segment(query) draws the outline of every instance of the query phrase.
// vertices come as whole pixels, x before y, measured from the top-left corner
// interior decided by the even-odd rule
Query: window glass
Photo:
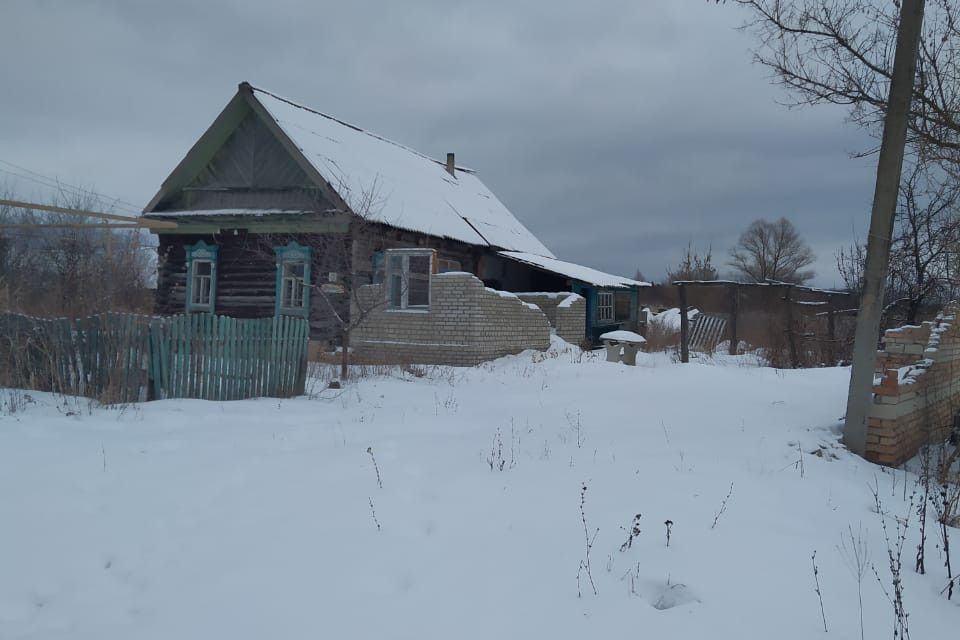
[[[598,294],[598,321],[613,321],[613,294],[608,292],[602,292]]]
[[[400,308],[402,306],[403,282],[402,274],[398,273],[391,273],[390,280],[389,302],[392,307]]]
[[[387,251],[387,280],[388,284],[387,299],[390,307],[401,309],[412,307],[424,308],[429,307],[433,252],[429,250],[396,249]]]
[[[430,255],[411,255],[409,258],[409,271],[411,275],[429,275],[430,271]]]
[[[414,277],[412,273],[409,281],[408,300],[408,306],[429,306],[429,296],[430,292],[429,287],[429,279],[426,278]]]
[[[303,308],[305,299],[303,295],[305,272],[305,263],[301,261],[294,262],[284,262],[282,266],[281,299],[281,306],[284,308],[292,309]]]
[[[193,305],[204,306],[210,305],[211,301],[210,296],[211,291],[212,269],[212,261],[208,260],[193,260],[192,265],[191,302]]]

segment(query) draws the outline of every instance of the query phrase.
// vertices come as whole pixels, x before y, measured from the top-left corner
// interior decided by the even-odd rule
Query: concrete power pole
[[[895,55],[879,158],[864,272],[864,287],[857,319],[853,359],[844,432],[844,443],[854,453],[863,456],[866,448],[867,416],[872,400],[872,383],[892,234],[903,161],[908,120],[916,71],[917,55],[924,10],[924,0],[902,0]]]

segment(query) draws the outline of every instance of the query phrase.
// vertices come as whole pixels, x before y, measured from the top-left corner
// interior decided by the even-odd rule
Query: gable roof
[[[260,116],[295,158],[322,187],[327,186],[355,213],[369,220],[412,231],[461,241],[469,244],[530,253],[550,257],[554,256],[496,197],[477,177],[473,170],[457,167],[453,176],[446,171],[445,164],[404,146],[327,115],[300,105],[267,91],[242,83],[237,95],[174,171],[145,210],[146,215],[162,215],[162,211],[154,211],[169,191],[185,184],[204,163],[204,154],[210,155],[236,127],[238,98],[243,100],[252,111]]]

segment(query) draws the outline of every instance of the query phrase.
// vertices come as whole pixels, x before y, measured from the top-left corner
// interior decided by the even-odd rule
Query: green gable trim
[[[163,218],[175,220],[179,226],[175,229],[154,230],[158,234],[187,235],[213,235],[235,229],[243,229],[250,233],[274,234],[287,233],[328,233],[345,234],[349,232],[349,220],[326,220],[308,217],[282,219],[272,215],[258,216],[220,216],[197,219],[200,217],[176,218]]]
[[[202,240],[185,248],[187,267],[187,275],[185,305],[186,312],[197,312],[214,313],[215,309],[217,274],[218,246],[208,245]],[[196,269],[196,261],[207,260],[211,262],[209,293],[209,304],[194,303],[194,292]]]

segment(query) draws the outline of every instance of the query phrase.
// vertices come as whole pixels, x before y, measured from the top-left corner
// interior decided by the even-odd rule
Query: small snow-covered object
[[[634,343],[642,344],[646,342],[645,338],[639,334],[625,330],[617,330],[602,334],[599,338],[603,341]]]
[[[625,330],[617,330],[602,334],[600,338],[603,342],[606,348],[608,362],[620,362],[635,367],[637,351],[642,348],[646,341],[644,337],[636,333]]]

